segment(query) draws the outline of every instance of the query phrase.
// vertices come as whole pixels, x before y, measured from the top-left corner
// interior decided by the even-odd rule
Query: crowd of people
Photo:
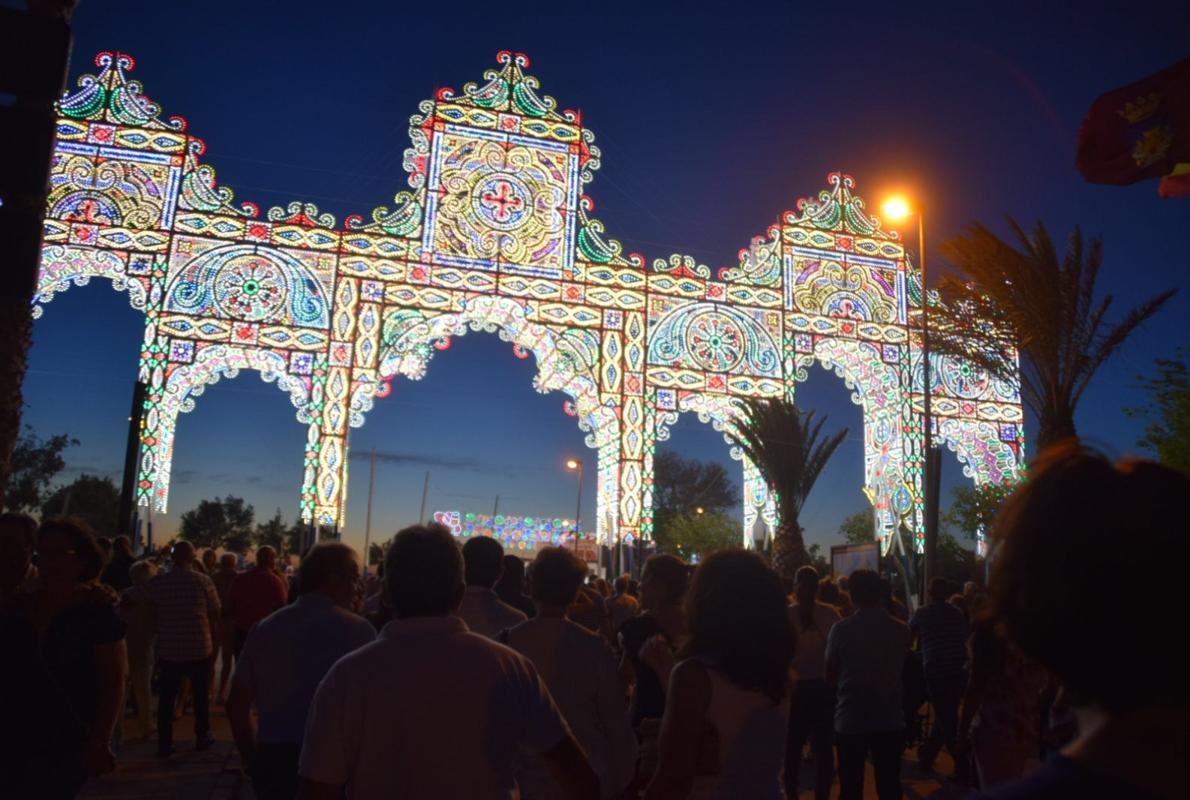
[[[806,774],[816,800],[862,798],[868,761],[880,800],[901,797],[904,753],[914,747],[920,769],[933,770],[942,749],[983,800],[1078,797],[1153,800],[1190,797],[1188,661],[1178,631],[1181,572],[1190,554],[1190,526],[1176,504],[1190,492],[1187,476],[1147,461],[1117,464],[1075,447],[1044,453],[1002,511],[994,533],[993,576],[987,591],[934,578],[919,608],[878,573],[864,569],[834,580],[804,566],[787,585],[755,551],[719,550],[692,566],[669,554],[645,562],[639,583],[626,574],[609,586],[566,548],[541,549],[528,565],[485,536],[459,541],[438,524],[412,526],[393,536],[377,576],[364,574],[356,552],[338,541],[314,545],[287,581],[271,548],[261,547],[246,570],[234,554],[198,553],[188,541],[174,542],[166,562],[136,557],[127,539],[104,546],[77,521],[0,515],[0,638],[6,645],[0,796],[73,798],[89,776],[113,770],[120,738],[155,736],[161,758],[174,755],[173,721],[192,702],[197,750],[211,747],[210,704],[224,703],[236,743],[258,798],[692,798],[795,798]]]

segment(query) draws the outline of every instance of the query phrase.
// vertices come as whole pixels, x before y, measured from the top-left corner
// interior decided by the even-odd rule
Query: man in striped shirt
[[[160,687],[158,711],[158,756],[167,757],[173,753],[172,732],[174,706],[183,676],[189,678],[193,693],[195,716],[196,750],[207,750],[213,742],[209,724],[209,662],[216,639],[219,635],[220,604],[216,588],[210,578],[194,569],[195,550],[188,541],[179,541],[172,548],[173,565],[171,570],[154,578],[145,585],[145,596],[156,606],[158,622],[157,650],[160,669]]]
[[[928,696],[934,711],[934,723],[926,740],[918,749],[919,764],[925,769],[930,769],[944,742],[951,755],[955,752],[959,705],[966,681],[968,622],[962,611],[948,602],[952,587],[945,578],[935,577],[929,583],[929,602],[914,613],[909,623],[911,633],[920,644]]]

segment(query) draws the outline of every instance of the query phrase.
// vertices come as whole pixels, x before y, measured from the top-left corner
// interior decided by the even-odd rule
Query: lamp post
[[[887,219],[897,221],[916,215],[918,224],[918,250],[922,292],[921,301],[922,364],[923,370],[923,474],[925,509],[925,543],[924,578],[920,590],[923,598],[931,578],[937,574],[937,543],[938,523],[937,470],[938,464],[933,451],[933,433],[930,346],[929,309],[926,257],[924,242],[924,213],[920,205],[915,210],[906,198],[899,196],[892,196],[883,203],[882,210]]]
[[[376,458],[376,451],[374,447],[370,454],[370,466],[365,528],[364,555],[364,566],[363,570],[365,578],[369,573],[370,557],[370,539],[372,523],[372,515]]]
[[[577,473],[577,492],[576,507],[574,529],[574,549],[576,556],[578,553],[578,541],[581,512],[581,505],[583,482],[583,463],[581,459],[573,458],[567,460],[566,465],[567,469]]]

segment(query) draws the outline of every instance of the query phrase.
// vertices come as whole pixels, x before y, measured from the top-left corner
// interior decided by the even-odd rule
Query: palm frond
[[[823,469],[847,435],[847,428],[822,439],[822,430],[827,418],[823,416],[816,421],[814,411],[802,412],[787,400],[770,398],[743,400],[739,418],[727,434],[733,445],[738,446],[756,467],[777,499],[779,514],[784,522],[795,525],[806,500]]]
[[[1165,305],[1177,290],[1169,290],[1135,307],[1113,326],[1107,322],[1113,303],[1111,295],[1097,299],[1096,286],[1103,262],[1102,240],[1097,236],[1086,241],[1077,226],[1067,240],[1065,252],[1060,256],[1047,229],[1039,220],[1028,232],[1010,216],[1007,222],[1015,244],[1002,239],[982,224],[973,223],[960,235],[942,244],[943,255],[960,273],[943,279],[939,288],[943,303],[931,305],[931,347],[938,355],[961,359],[1004,380],[1019,379],[1022,400],[1041,418],[1043,427],[1056,424],[1063,431],[1074,431],[1074,408],[1098,370],[1136,329]],[[1047,431],[1042,430],[1038,440],[1049,441]]]

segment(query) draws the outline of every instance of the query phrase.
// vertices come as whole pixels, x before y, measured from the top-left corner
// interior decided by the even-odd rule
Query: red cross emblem
[[[514,189],[508,181],[502,180],[495,182],[496,191],[489,191],[481,195],[481,201],[486,207],[491,208],[495,219],[501,223],[508,222],[514,213],[518,213],[524,209],[524,202],[522,198],[514,193]]]

